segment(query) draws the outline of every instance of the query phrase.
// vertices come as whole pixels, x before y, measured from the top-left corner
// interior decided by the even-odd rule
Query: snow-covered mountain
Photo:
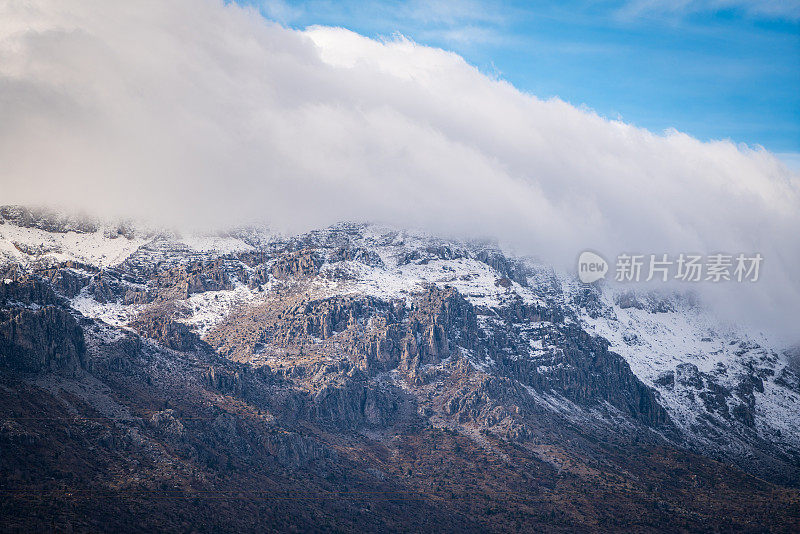
[[[664,475],[642,468],[664,449],[721,461],[780,485],[800,483],[800,382],[791,351],[758,334],[720,322],[691,295],[645,293],[581,282],[531,258],[515,257],[491,243],[447,240],[422,233],[365,224],[342,224],[290,238],[254,228],[205,237],[141,231],[133,226],[82,222],[20,208],[0,208],[0,305],[0,354],[3,364],[75,411],[75,397],[130,436],[155,432],[148,446],[179,459],[184,444],[196,458],[203,447],[186,445],[193,423],[188,414],[199,405],[216,407],[210,431],[230,447],[255,455],[240,420],[245,405],[282,432],[266,449],[292,469],[380,446],[395,451],[400,437],[435,431],[454,433],[500,464],[513,466],[520,454],[584,482],[622,470],[633,485],[678,485],[715,470],[696,460],[697,473]],[[740,523],[715,523],[714,513],[697,509],[680,519],[690,526]],[[173,391],[184,414],[133,397],[154,398]],[[647,519],[651,528],[677,513],[666,508]],[[738,475],[717,474],[715,478],[745,488]],[[587,525],[577,511],[565,525]],[[43,314],[49,308],[60,310],[57,317]]]

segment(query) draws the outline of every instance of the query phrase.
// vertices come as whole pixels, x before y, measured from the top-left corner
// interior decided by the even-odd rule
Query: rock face
[[[68,262],[56,268],[51,268],[38,272],[42,278],[48,281],[55,292],[68,298],[73,298],[80,294],[81,290],[90,283],[90,278],[82,273],[85,272],[95,272],[91,267],[83,264],[76,264],[72,262]]]
[[[452,355],[460,345],[466,348],[474,347],[477,337],[477,326],[474,310],[457,292],[432,287],[416,296],[408,310],[400,301],[384,301],[373,298],[338,297],[310,302],[287,310],[282,322],[276,326],[273,338],[285,343],[297,343],[305,339],[318,338],[324,341],[334,337],[342,343],[356,365],[370,373],[391,370],[399,367],[413,376],[422,364],[436,363]]]
[[[577,285],[536,262],[512,258],[487,243],[458,243],[367,225],[345,224],[288,239],[262,238],[243,231],[239,250],[223,253],[206,246],[191,248],[175,236],[158,235],[110,268],[75,261],[43,262],[48,252],[37,251],[37,262],[0,265],[0,475],[21,493],[51,496],[50,504],[26,509],[9,500],[0,509],[16,526],[31,525],[32,511],[81,509],[79,530],[103,530],[118,516],[145,529],[223,531],[328,529],[333,530],[623,530],[634,523],[646,530],[734,530],[758,525],[791,531],[799,518],[800,438],[796,431],[800,384],[794,359],[752,341],[702,332],[695,353],[673,352],[657,360],[647,355],[671,340],[653,336],[680,318],[685,302],[673,297],[627,292],[613,296],[600,287]],[[7,225],[29,224],[55,232],[75,227],[9,208],[1,212]],[[79,496],[122,488],[102,505]],[[122,495],[133,495],[148,505],[149,514],[138,513]],[[174,524],[184,508],[203,521]],[[181,497],[177,507],[152,495]]]
[[[0,363],[12,369],[29,372],[38,372],[49,369],[73,369],[84,364],[85,346],[83,332],[70,312],[63,308],[51,288],[41,281],[31,278],[22,278],[17,280],[7,280],[0,284]]]
[[[130,323],[132,327],[146,336],[157,340],[165,346],[178,351],[190,351],[202,345],[202,340],[185,324],[178,321],[185,313],[172,303],[166,303],[158,305],[151,306],[137,314]]]
[[[83,364],[83,359],[85,352],[83,333],[73,317],[67,311],[51,306],[37,309],[0,310],[0,361],[4,365],[21,371],[38,372],[46,369],[75,367]]]
[[[302,250],[304,251],[289,252],[280,256],[272,265],[271,270],[271,274],[277,278],[301,277],[312,276],[318,273],[321,261],[313,251]]]
[[[620,356],[609,351],[607,343],[592,337],[582,330],[571,326],[559,334],[563,337],[558,341],[562,349],[554,352],[546,358],[540,358],[535,361],[507,359],[502,362],[509,375],[526,385],[543,392],[555,392],[579,404],[590,405],[607,402],[624,413],[652,427],[657,427],[669,423],[669,415],[659,404],[653,391],[636,378],[629,366]]]
[[[233,275],[226,267],[227,262],[223,260],[205,261],[194,261],[186,265],[180,265],[164,271],[160,272],[153,282],[153,287],[148,296],[150,300],[162,301],[187,298],[191,295],[208,291],[215,291],[232,289],[233,285],[231,279]]]
[[[400,405],[402,401],[398,392],[375,386],[358,373],[352,373],[345,378],[337,380],[326,380],[315,392],[313,398],[313,406],[314,416],[321,424],[338,429],[353,429],[361,427],[384,427],[391,426],[395,419]]]
[[[0,285],[0,303],[4,308],[16,305],[28,306],[35,305],[54,305],[59,302],[51,286],[42,280],[30,275],[18,275],[13,278],[6,278]]]
[[[179,437],[183,436],[185,432],[185,428],[181,422],[174,417],[175,412],[171,409],[167,409],[153,414],[150,419],[151,424],[160,431],[172,437]]]

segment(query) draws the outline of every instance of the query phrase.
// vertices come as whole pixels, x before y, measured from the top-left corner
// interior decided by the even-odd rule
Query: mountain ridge
[[[798,449],[797,425],[798,383],[787,353],[738,335],[705,332],[711,320],[691,303],[676,297],[614,293],[598,285],[586,286],[534,260],[512,257],[488,243],[466,243],[360,223],[347,223],[293,237],[256,235],[180,239],[167,235],[138,236],[134,228],[115,235],[104,229],[53,225],[0,210],[4,261],[1,298],[6,390],[28,392],[26,399],[48,398],[48,411],[75,410],[112,424],[93,445],[128,459],[165,457],[196,470],[171,473],[185,494],[208,475],[230,483],[251,471],[268,478],[275,475],[251,464],[263,457],[292,480],[315,480],[317,495],[326,495],[326,476],[356,476],[367,487],[389,483],[445,504],[463,528],[512,528],[515,524],[553,528],[622,528],[603,501],[580,493],[602,480],[602,494],[652,530],[673,520],[685,528],[749,527],[745,501],[754,499],[769,512],[759,518],[781,530],[797,524]],[[507,497],[512,486],[528,497],[505,508],[496,499],[479,511],[450,494],[472,495],[471,481],[493,479],[491,495]],[[22,346],[51,346],[66,339],[58,321],[79,332],[64,359],[44,350],[33,366],[19,362]],[[21,420],[5,413],[4,440],[49,440],[50,429],[27,439]],[[727,479],[740,496],[726,504],[711,497]],[[95,474],[105,483],[131,488],[130,475]],[[530,505],[531,489],[518,489],[521,480],[550,487]],[[390,530],[403,530],[386,510],[373,519]],[[437,460],[470,471],[468,478],[434,468]],[[415,479],[414,456],[438,476]],[[668,499],[646,497],[650,487],[667,487]],[[701,337],[685,351],[674,341],[688,335]],[[429,448],[427,440],[447,442],[444,456]],[[652,467],[676,462],[686,467],[662,473]],[[732,508],[731,516],[715,517],[714,505]],[[48,247],[30,247],[44,235],[53,238]],[[112,502],[121,509],[129,505],[123,493]],[[635,480],[634,499],[623,488]],[[686,501],[692,487],[700,494]]]

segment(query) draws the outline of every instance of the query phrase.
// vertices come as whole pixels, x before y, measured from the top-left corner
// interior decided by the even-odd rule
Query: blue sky
[[[444,0],[375,2],[303,0],[242,0],[258,7],[264,16],[296,29],[316,24],[340,26],[374,38],[400,33],[419,43],[455,51],[483,71],[510,81],[518,88],[544,98],[556,96],[574,104],[591,108],[604,116],[621,119],[658,132],[672,127],[702,139],[727,139],[765,147],[791,161],[793,168],[800,164],[800,0],[663,0],[530,2],[508,1],[477,2]]]

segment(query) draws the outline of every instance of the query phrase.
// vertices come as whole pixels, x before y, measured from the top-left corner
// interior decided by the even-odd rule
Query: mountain
[[[456,241],[399,229],[350,222],[288,238],[257,228],[212,235],[182,235],[7,206],[0,209],[0,469],[3,481],[2,530],[241,531],[480,531],[541,530],[797,531],[800,527],[800,373],[796,354],[762,335],[719,322],[690,294],[644,293],[585,283],[530,258],[515,257],[492,243]]]

